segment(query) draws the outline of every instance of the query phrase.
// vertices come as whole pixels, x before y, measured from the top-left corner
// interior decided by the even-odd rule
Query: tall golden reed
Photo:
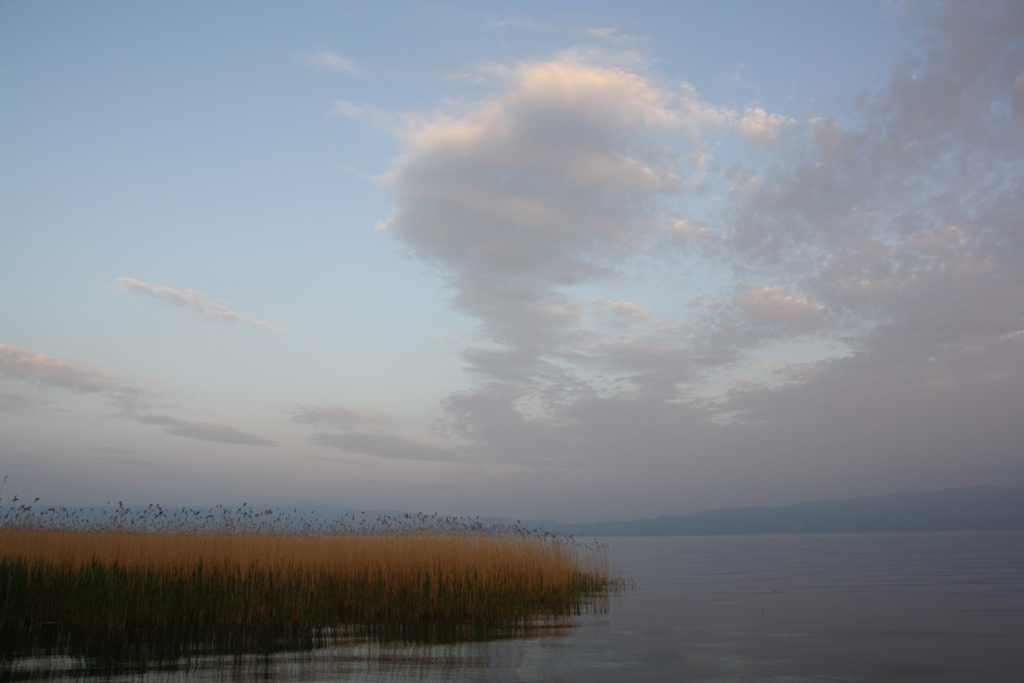
[[[514,527],[495,533],[481,527],[422,522],[414,526],[312,533],[203,529],[149,531],[117,526],[73,528],[20,523],[0,526],[0,640],[21,642],[45,634],[71,634],[78,638],[244,638],[307,634],[314,630],[353,624],[457,627],[489,625],[511,627],[536,619],[576,613],[613,584],[605,556],[549,534],[527,532]]]

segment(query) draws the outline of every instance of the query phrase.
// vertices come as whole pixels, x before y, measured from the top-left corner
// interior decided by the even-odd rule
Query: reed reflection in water
[[[0,680],[20,681],[25,680],[73,681],[82,680],[128,681],[236,680],[289,681],[454,681],[498,671],[513,671],[520,667],[521,644],[533,639],[560,639],[571,635],[577,625],[574,619],[542,619],[513,628],[461,630],[455,635],[417,628],[385,629],[352,626],[325,630],[304,643],[277,641],[229,652],[211,652],[210,644],[165,643],[155,648],[138,648],[112,653],[109,647],[90,652],[79,650],[77,656],[42,651],[5,661],[0,669]],[[594,612],[608,612],[606,600]],[[169,656],[175,648],[178,656]]]

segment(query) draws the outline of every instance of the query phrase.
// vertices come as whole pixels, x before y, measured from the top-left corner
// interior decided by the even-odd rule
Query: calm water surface
[[[606,613],[581,616],[570,629],[555,629],[528,639],[433,647],[382,647],[356,643],[309,652],[257,656],[196,658],[165,669],[101,675],[108,680],[301,681],[634,681],[897,682],[1024,682],[1024,532],[998,533],[871,534],[603,539],[613,548],[614,562],[633,587],[611,600]],[[0,675],[4,678],[38,677],[45,670],[66,681],[96,678],[78,662],[20,662]]]

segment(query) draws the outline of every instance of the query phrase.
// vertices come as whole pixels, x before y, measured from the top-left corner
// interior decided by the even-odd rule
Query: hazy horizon
[[[245,500],[578,522],[678,515],[707,510],[1024,482],[1024,46],[1024,3],[889,1],[841,3],[397,3],[0,3],[0,476],[10,477],[3,495],[40,496],[49,505],[99,505],[111,500],[199,507]]]

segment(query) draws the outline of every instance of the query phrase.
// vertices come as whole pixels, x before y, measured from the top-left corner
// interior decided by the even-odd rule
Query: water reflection
[[[517,668],[517,644],[533,640],[561,639],[571,635],[585,617],[608,613],[610,597],[604,593],[581,605],[574,616],[547,616],[510,624],[499,623],[348,625],[316,631],[303,638],[260,638],[242,642],[226,642],[207,639],[154,642],[82,640],[63,634],[44,646],[37,643],[4,643],[0,668],[0,681],[46,680],[163,681],[193,679],[208,681],[286,681],[371,680],[375,681],[462,680],[469,672]]]

